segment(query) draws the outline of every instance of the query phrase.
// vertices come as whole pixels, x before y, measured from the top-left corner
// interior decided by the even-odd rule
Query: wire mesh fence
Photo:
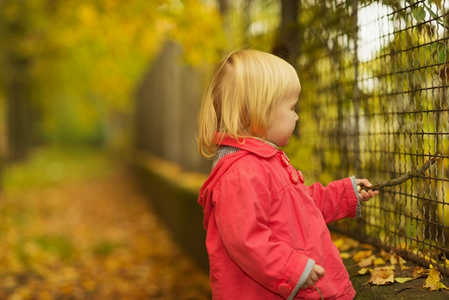
[[[324,182],[351,174],[368,178],[373,182],[394,178],[415,170],[437,154],[439,159],[424,173],[401,184],[382,189],[378,197],[364,204],[362,219],[339,222],[332,225],[332,229],[344,232],[360,240],[365,240],[389,250],[393,249],[411,260],[425,265],[434,264],[445,274],[449,275],[449,40],[449,3],[445,1],[317,1],[312,2],[302,1],[300,20],[305,25],[299,71],[302,87],[299,104],[300,116],[298,131],[300,144],[309,150],[307,162],[298,168],[310,168],[307,173]],[[289,152],[300,162],[304,153],[298,145],[291,145]]]

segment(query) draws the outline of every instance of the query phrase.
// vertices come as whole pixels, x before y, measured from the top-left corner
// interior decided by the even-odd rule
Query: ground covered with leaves
[[[393,251],[387,252],[381,249],[376,248],[371,245],[361,243],[346,236],[333,233],[332,236],[334,243],[340,251],[341,256],[349,273],[352,282],[357,293],[355,299],[358,300],[368,299],[372,300],[403,299],[431,299],[436,300],[445,299],[449,299],[448,284],[449,280],[442,276],[441,272],[432,265],[425,267],[416,264],[405,259]]]
[[[125,167],[115,163],[113,158],[99,151],[46,149],[38,152],[25,164],[8,167],[4,173],[0,198],[0,299],[199,299],[210,299],[209,276],[200,270],[185,256],[153,213],[147,198],[134,183],[130,174]]]

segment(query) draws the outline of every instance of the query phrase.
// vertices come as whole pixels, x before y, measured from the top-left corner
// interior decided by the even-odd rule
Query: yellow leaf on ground
[[[389,258],[391,264],[394,265],[398,264],[398,261],[395,255],[390,256],[390,260]]]
[[[393,265],[399,265],[402,271],[403,270],[409,269],[410,268],[404,265],[407,261],[400,256],[396,254],[392,254],[389,258],[390,263]]]
[[[383,265],[387,263],[382,259],[384,258],[379,257],[377,258],[373,261],[374,265]]]
[[[398,256],[399,263],[401,266],[407,262],[405,259],[400,256]]]
[[[364,268],[369,266],[373,264],[373,263],[376,259],[375,255],[372,255],[368,257],[361,260],[358,264],[358,265],[360,268]]]
[[[428,255],[424,255],[424,257],[425,259],[430,261],[434,263],[437,263],[436,259]]]
[[[394,283],[394,271],[389,269],[382,268],[378,268],[371,271],[371,277],[369,281],[369,283],[376,285],[385,285]]]
[[[430,271],[428,276],[425,282],[424,288],[433,291],[442,290],[446,290],[447,288],[444,284],[440,282],[440,272],[435,268],[431,265],[430,266]]]
[[[371,269],[367,268],[363,268],[358,271],[353,274],[355,275],[364,275],[371,272]]]
[[[390,253],[391,252],[386,252],[385,250],[381,249],[380,253],[378,254],[386,260],[388,260],[393,256],[395,256]]]
[[[354,253],[353,259],[355,262],[359,262],[364,259],[370,257],[372,254],[372,250],[363,250],[365,251],[360,251],[355,254]]]
[[[339,250],[340,251],[347,251],[351,249],[356,248],[359,246],[359,242],[353,239],[345,237],[339,237],[332,240],[335,245]]]
[[[342,248],[344,244],[344,240],[343,238],[339,238],[334,240],[333,241],[334,245],[341,251],[341,247]]]
[[[342,252],[341,254],[340,252],[340,257],[343,259],[347,259],[351,257],[353,255],[350,253],[346,252]]]
[[[405,277],[401,278],[395,278],[395,281],[402,284],[403,283],[404,283],[408,282],[415,279],[417,278],[409,277]]]
[[[413,277],[417,278],[422,277],[424,277],[428,275],[429,273],[429,269],[424,269],[423,267],[419,266],[414,266],[412,270]]]
[[[372,245],[368,244],[360,244],[360,248],[369,249],[373,250],[376,248]]]

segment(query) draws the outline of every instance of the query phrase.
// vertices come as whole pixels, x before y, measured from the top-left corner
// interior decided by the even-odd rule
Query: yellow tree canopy
[[[12,55],[27,63],[26,73],[18,76],[26,75],[32,88],[32,96],[41,113],[41,124],[43,131],[52,134],[61,124],[72,119],[71,126],[76,125],[78,132],[102,126],[102,120],[119,115],[126,115],[132,112],[132,92],[143,73],[150,65],[152,59],[161,49],[167,37],[180,43],[183,48],[186,61],[193,64],[203,61],[213,61],[218,60],[224,39],[221,30],[221,18],[215,5],[205,5],[201,0],[186,0],[182,1],[168,0],[133,0],[124,2],[119,0],[69,0],[65,1],[37,0],[20,1],[12,0],[5,0],[0,3],[0,34],[2,38],[0,57],[7,69],[13,69],[17,67],[10,59]],[[0,102],[6,98],[0,96]]]

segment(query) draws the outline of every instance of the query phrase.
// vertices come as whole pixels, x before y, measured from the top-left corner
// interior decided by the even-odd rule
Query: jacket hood
[[[198,202],[203,208],[204,216],[204,220],[203,224],[206,226],[213,208],[212,200],[214,187],[221,178],[237,160],[247,155],[252,154],[265,158],[273,157],[279,150],[263,141],[258,139],[248,138],[237,140],[228,136],[224,136],[219,146],[233,146],[242,150],[235,153],[229,154],[222,158],[212,170],[208,178],[200,190],[199,195]]]

